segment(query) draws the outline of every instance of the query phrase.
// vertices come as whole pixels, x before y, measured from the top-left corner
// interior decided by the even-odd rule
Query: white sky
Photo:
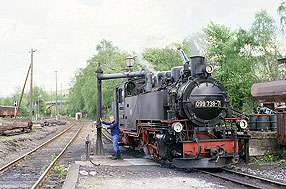
[[[280,0],[167,0],[0,0],[0,96],[7,96],[14,92],[17,87],[22,87],[30,61],[30,48],[37,49],[34,55],[34,84],[48,90],[55,89],[55,70],[58,70],[58,89],[63,83],[63,88],[67,89],[75,71],[79,68],[86,66],[86,61],[96,53],[95,47],[103,38],[111,41],[122,50],[130,52],[134,51],[140,53],[145,48],[153,45],[164,44],[176,41],[180,42],[187,36],[195,32],[200,32],[210,21],[228,26],[234,29],[240,27],[248,29],[254,20],[255,13],[265,8],[271,16],[277,18],[276,10],[281,2]],[[29,90],[29,82],[26,89]]]

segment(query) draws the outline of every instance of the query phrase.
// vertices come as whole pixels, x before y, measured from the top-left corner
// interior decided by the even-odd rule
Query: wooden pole
[[[33,53],[37,51],[32,49],[31,48],[30,54],[31,52],[31,66],[30,64],[31,68],[31,72],[30,75],[31,73],[30,88],[30,109],[29,116],[31,121],[33,117]]]
[[[22,99],[24,92],[27,81],[29,74],[29,73],[31,69],[31,64],[30,64],[26,77],[23,88],[22,89],[22,90],[19,102],[18,107],[17,105],[14,117],[17,118],[17,114],[19,110],[20,104],[21,106]]]

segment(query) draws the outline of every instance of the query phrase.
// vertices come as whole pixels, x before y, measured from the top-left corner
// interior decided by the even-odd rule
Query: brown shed
[[[263,104],[272,103],[286,103],[286,80],[281,80],[279,81],[267,82],[254,84],[251,89],[251,93],[253,97],[257,99],[259,105],[259,102],[263,102]],[[286,110],[285,106],[280,106],[282,107],[275,107],[277,112],[277,110],[284,111],[282,112],[278,112],[277,115],[277,128],[278,140],[278,144],[286,146]]]
[[[286,102],[286,80],[279,80],[281,81],[276,81],[261,83],[257,83],[252,86],[251,91],[252,96],[258,100],[258,101],[271,102]]]
[[[15,106],[0,106],[0,117],[11,116],[9,117],[14,117],[15,111]],[[21,111],[20,108],[17,114],[17,116],[20,116],[21,115]]]

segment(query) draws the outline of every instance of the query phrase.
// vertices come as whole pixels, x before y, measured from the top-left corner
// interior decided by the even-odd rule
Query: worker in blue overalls
[[[111,125],[106,129],[110,129],[112,138],[113,140],[113,146],[115,153],[112,158],[114,160],[119,159],[121,158],[121,154],[120,153],[118,144],[119,136],[119,132],[118,123],[115,121],[114,116],[110,116],[110,122],[108,122],[102,121],[101,117],[100,120],[103,124],[107,125]]]

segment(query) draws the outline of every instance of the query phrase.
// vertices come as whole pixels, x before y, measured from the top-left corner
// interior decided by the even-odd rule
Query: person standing
[[[109,129],[110,129],[112,138],[113,140],[113,146],[115,153],[112,158],[114,160],[119,159],[121,158],[121,154],[120,153],[118,144],[119,136],[119,132],[118,123],[115,121],[114,116],[110,116],[110,122],[107,122],[103,121],[100,117],[100,121],[104,124],[107,125],[111,125],[106,128]]]

